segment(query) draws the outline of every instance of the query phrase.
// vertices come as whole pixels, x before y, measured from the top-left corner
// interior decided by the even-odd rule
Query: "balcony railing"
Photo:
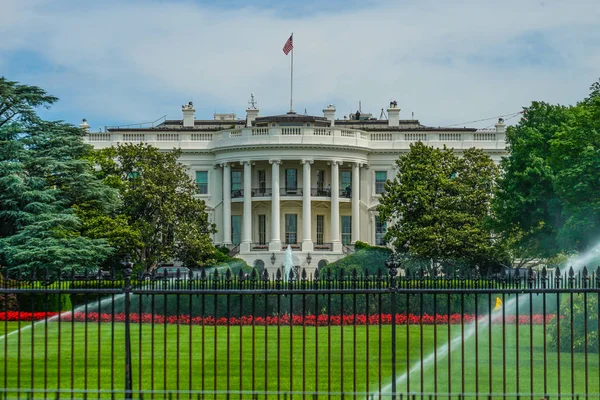
[[[505,149],[505,133],[504,129],[471,131],[456,131],[451,129],[433,128],[429,131],[423,128],[403,130],[395,130],[374,132],[336,127],[250,127],[252,128],[228,129],[216,132],[190,132],[168,128],[151,128],[132,131],[117,129],[106,132],[91,132],[86,135],[86,140],[101,148],[124,142],[148,142],[160,148],[173,148],[173,142],[179,143],[182,148],[208,149],[253,143],[280,145],[282,141],[294,144],[307,144],[355,146],[379,149],[409,149],[411,142],[426,142],[435,147],[449,146],[455,148],[467,148],[475,146],[485,149]]]
[[[231,190],[231,198],[240,198],[244,197],[244,190],[242,189],[234,189],[236,190]]]
[[[328,188],[312,188],[311,191],[311,196],[318,197],[330,197],[331,195],[331,188],[327,189]]]
[[[283,244],[281,250],[284,251],[286,250],[288,246],[290,246],[292,250],[301,250],[301,245],[296,243],[292,244],[293,243],[285,243],[287,244]]]
[[[252,191],[252,197],[270,197],[272,194],[272,190],[273,189],[264,187],[262,188],[253,188]]]
[[[294,188],[280,188],[280,196],[302,196],[303,192],[301,187],[298,187]]]
[[[322,243],[320,244],[314,244],[313,247],[314,251],[333,251],[333,244],[331,243]]]

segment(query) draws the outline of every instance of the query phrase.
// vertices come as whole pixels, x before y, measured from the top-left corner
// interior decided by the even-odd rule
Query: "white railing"
[[[252,128],[252,136],[265,136],[269,135],[269,128]]]
[[[179,134],[177,133],[161,133],[157,134],[157,141],[179,141]]]
[[[405,141],[427,141],[427,134],[425,133],[407,133],[403,136],[405,136]]]
[[[462,138],[460,133],[440,133],[439,136],[439,141],[461,141]]]
[[[446,144],[451,147],[460,147],[462,142],[466,146],[472,146],[474,141],[484,148],[504,148],[504,133],[498,133],[493,130],[479,130],[475,132],[447,132],[425,131],[415,132],[408,131],[394,132],[384,131],[372,132],[340,127],[291,127],[254,127],[224,130],[215,132],[197,132],[154,130],[139,132],[91,132],[87,134],[86,140],[100,147],[119,142],[152,142],[159,143],[164,142],[166,147],[173,147],[167,142],[179,142],[183,148],[193,148],[197,146],[204,148],[220,147],[224,143],[229,146],[228,139],[242,139],[248,141],[260,141],[266,144],[270,143],[273,137],[273,143],[281,143],[279,137],[289,137],[290,141],[297,142],[300,138],[302,143],[326,143],[332,145],[357,145],[379,149],[389,146],[399,149],[405,149],[412,143],[419,141],[426,142],[436,145]],[[192,144],[195,142],[205,142],[202,144]]]
[[[392,133],[371,133],[371,140],[374,141],[392,141]]]
[[[292,127],[294,128],[288,127],[282,127],[281,130],[281,135],[302,135],[302,128]]]
[[[213,139],[213,134],[211,133],[192,133],[190,137],[190,140],[193,141],[212,141]]]
[[[474,141],[495,141],[496,139],[496,135],[495,131],[493,132],[478,132],[474,133],[473,138]]]
[[[108,133],[89,133],[88,135],[88,139],[90,142],[109,141],[111,140],[111,135]]]
[[[145,140],[145,134],[139,133],[127,133],[123,134],[123,141],[126,142],[144,142]]]
[[[332,134],[332,130],[329,128],[314,128],[314,135],[317,136],[331,136]]]

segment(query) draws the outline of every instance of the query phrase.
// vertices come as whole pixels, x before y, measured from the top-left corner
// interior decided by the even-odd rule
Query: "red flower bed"
[[[130,322],[135,323],[175,324],[186,325],[204,325],[208,326],[221,325],[256,325],[260,326],[283,325],[307,326],[372,325],[382,324],[387,325],[392,324],[392,314],[377,314],[371,315],[359,314],[351,315],[290,315],[259,317],[248,316],[224,318],[205,317],[184,315],[174,316],[167,316],[147,314],[130,313]],[[476,318],[474,314],[429,315],[425,314],[421,316],[412,314],[395,314],[395,324],[422,324],[426,325],[441,324],[466,324],[474,322]],[[84,312],[65,312],[60,317],[61,321],[66,322],[74,321],[79,322],[125,322],[125,313],[110,314],[106,313],[87,312],[87,317]],[[37,321],[58,316],[57,312],[0,312],[0,321]],[[544,320],[543,314],[534,314],[531,319],[528,315],[518,317],[511,315],[505,316],[505,323],[510,324],[518,323],[522,324],[542,324]],[[503,319],[495,316],[491,319],[493,324],[501,324]],[[548,314],[545,319],[547,324],[556,315]],[[480,317],[480,323],[487,323],[489,319]]]

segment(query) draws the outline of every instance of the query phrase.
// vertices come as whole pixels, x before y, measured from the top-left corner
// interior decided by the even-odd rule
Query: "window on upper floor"
[[[387,171],[375,171],[375,192],[376,194],[380,194],[384,192],[385,190],[385,183],[387,179]]]
[[[196,171],[196,182],[199,192],[199,194],[208,194],[208,171]]]
[[[232,170],[231,173],[231,192],[232,198],[242,197],[242,189],[243,185],[242,180],[242,174],[243,174],[241,170]]]

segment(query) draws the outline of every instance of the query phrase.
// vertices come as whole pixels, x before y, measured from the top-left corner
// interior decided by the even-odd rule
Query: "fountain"
[[[283,267],[284,277],[284,282],[292,281],[297,279],[298,273],[294,264],[293,259],[292,250],[289,244],[284,255]]]

